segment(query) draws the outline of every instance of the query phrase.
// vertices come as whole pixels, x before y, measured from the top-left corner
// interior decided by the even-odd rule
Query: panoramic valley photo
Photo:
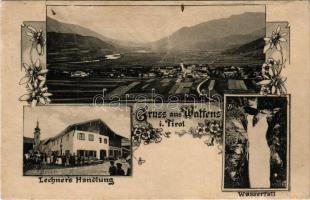
[[[50,93],[52,93],[51,100],[55,103],[92,103],[97,95],[101,95],[105,101],[116,99],[135,101],[138,96],[141,100],[141,94],[146,100],[158,95],[167,100],[176,96],[181,99],[186,98],[186,94],[196,95],[198,97],[202,95],[222,95],[226,93],[257,93],[260,89],[256,83],[261,80],[261,66],[265,59],[263,51],[266,26],[265,11],[265,6],[186,6],[183,12],[179,6],[47,6],[46,28],[47,34],[47,85]]]

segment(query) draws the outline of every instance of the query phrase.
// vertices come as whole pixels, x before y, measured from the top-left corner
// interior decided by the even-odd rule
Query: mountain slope
[[[77,34],[70,33],[48,32],[47,35],[47,39],[48,51],[51,52],[56,52],[61,50],[72,49],[87,50],[94,51],[105,50],[108,52],[115,50],[115,47],[109,43],[103,41],[95,37],[88,36],[84,36]]]
[[[88,36],[95,37],[103,41],[108,42],[112,42],[113,40],[102,35],[98,33],[87,28],[83,27],[79,25],[71,24],[58,21],[49,17],[46,18],[47,24],[47,32],[66,33],[76,34],[79,35],[84,36]]]
[[[230,48],[236,47],[255,40],[264,36],[265,34],[265,13],[245,13],[240,15],[234,15],[228,18],[219,19],[206,22],[190,27],[184,27],[167,37],[155,42],[150,44],[153,50],[164,50],[166,49],[178,51],[185,49],[217,50],[226,50]]]
[[[254,57],[264,59],[263,48],[265,44],[265,42],[263,38],[260,38],[256,40],[246,44],[238,47],[236,48],[230,49],[224,52],[226,54],[237,54],[250,57]]]
[[[120,49],[127,48],[137,47],[142,46],[136,43],[126,41],[118,40],[113,39],[105,36],[94,31],[79,25],[66,23],[58,21],[54,19],[47,16],[46,20],[47,22],[47,32],[64,33],[70,33],[79,35],[84,36],[88,36],[97,38],[107,43],[109,43],[115,47]]]

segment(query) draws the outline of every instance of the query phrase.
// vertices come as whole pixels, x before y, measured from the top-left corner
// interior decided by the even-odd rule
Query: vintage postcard
[[[309,103],[310,69],[310,56],[309,1],[151,1],[103,1],[99,0],[69,1],[56,0],[22,1],[1,1],[1,148],[1,198],[6,199],[241,199],[310,199],[310,107]]]

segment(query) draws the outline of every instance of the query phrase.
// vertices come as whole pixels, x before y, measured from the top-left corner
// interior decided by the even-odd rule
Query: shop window
[[[77,150],[77,156],[84,156],[84,150]]]
[[[88,152],[88,156],[91,157],[96,157],[96,151],[86,151]]]

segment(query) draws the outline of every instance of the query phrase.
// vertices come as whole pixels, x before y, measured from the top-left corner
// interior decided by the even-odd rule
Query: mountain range
[[[233,53],[239,51],[232,51],[242,47],[246,48],[250,46],[249,50],[254,51],[260,50],[261,46],[246,45],[265,37],[265,13],[248,12],[238,15],[232,15],[231,17],[218,19],[205,22],[189,27],[183,27],[170,35],[154,42],[143,44],[136,43],[118,40],[110,38],[82,26],[78,25],[61,22],[47,16],[48,52],[53,52],[58,50],[56,49],[77,48],[83,48],[98,51],[96,50],[103,49],[108,52],[113,52],[118,53],[124,51],[128,51],[140,49],[145,50],[150,50],[154,52],[158,52],[173,51],[177,52],[187,50],[195,50],[218,51]]]
[[[234,15],[228,18],[217,19],[199,24],[194,26],[188,27],[184,27],[167,37],[153,43],[152,44],[153,49],[172,49],[176,50],[189,49],[214,50],[223,50],[236,47],[253,41],[259,38],[264,37],[265,33],[265,17],[264,13],[252,13],[248,12],[240,15]]]
[[[60,37],[59,35],[64,34],[71,35],[69,34],[75,35],[84,36],[84,39],[95,38],[96,38],[102,41],[111,46],[113,46],[113,51],[115,48],[134,47],[138,45],[138,44],[131,42],[124,41],[120,40],[116,40],[105,36],[94,31],[79,25],[66,23],[56,20],[47,16],[46,21],[47,21],[47,25],[46,30],[47,28],[47,33],[57,33],[53,35]]]

